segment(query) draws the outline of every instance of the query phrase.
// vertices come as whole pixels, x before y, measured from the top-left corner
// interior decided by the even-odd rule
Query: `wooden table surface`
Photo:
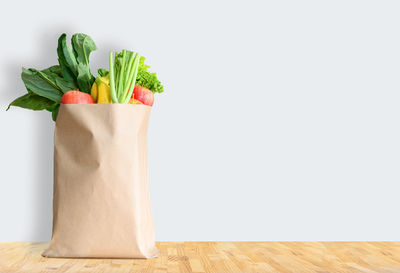
[[[147,260],[141,259],[71,259],[45,258],[41,256],[41,252],[46,248],[47,243],[11,242],[0,243],[0,273],[15,272],[25,272],[29,273],[42,272],[136,272],[140,273],[151,272],[157,273],[168,272],[247,272],[313,272],[317,273],[338,272],[348,273],[353,272],[365,272],[400,273],[400,242],[158,242],[157,245],[161,253],[161,257]]]

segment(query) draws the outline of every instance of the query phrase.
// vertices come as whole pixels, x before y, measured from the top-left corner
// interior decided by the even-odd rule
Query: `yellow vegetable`
[[[94,99],[96,103],[103,104],[112,103],[112,101],[110,92],[109,79],[108,75],[104,77],[97,78],[93,85],[91,90],[91,94]]]
[[[97,101],[98,93],[98,89],[96,81],[95,81],[92,86],[91,91],[91,95],[93,98],[96,103]]]
[[[129,102],[127,103],[132,104],[144,104],[138,100],[131,98]]]
[[[110,88],[109,84],[102,81],[100,77],[100,80],[98,86],[98,99],[97,103],[101,104],[104,103],[112,103],[111,95],[110,92]]]

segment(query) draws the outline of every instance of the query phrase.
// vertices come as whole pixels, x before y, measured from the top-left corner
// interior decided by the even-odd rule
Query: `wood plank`
[[[255,272],[290,272],[325,273],[332,272],[343,273],[352,272],[375,273],[400,273],[400,242],[157,242],[162,257],[147,260],[141,259],[71,259],[45,258],[41,256],[42,251],[46,248],[48,243],[38,242],[0,242],[0,273],[16,272],[21,273],[46,272],[101,272],[162,273],[166,272],[179,273],[194,273]]]

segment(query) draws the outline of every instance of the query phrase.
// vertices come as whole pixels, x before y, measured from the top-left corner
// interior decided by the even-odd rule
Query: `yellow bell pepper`
[[[128,103],[131,104],[144,104],[138,100],[131,98]]]
[[[110,91],[109,81],[109,77],[108,75],[106,76],[97,78],[93,85],[91,90],[91,94],[94,99],[96,103],[103,104],[112,103],[112,101]]]
[[[91,95],[93,98],[95,102],[97,102],[98,94],[98,87],[96,81],[95,81],[92,86],[91,91]]]

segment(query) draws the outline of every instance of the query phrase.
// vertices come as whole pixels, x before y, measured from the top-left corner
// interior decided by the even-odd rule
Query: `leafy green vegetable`
[[[31,68],[27,69],[23,67],[21,76],[27,91],[27,93],[11,102],[7,109],[11,106],[15,106],[35,110],[47,110],[51,112],[53,120],[56,120],[60,105],[62,95],[67,91],[80,89],[82,92],[90,93],[92,86],[95,81],[95,77],[91,74],[89,63],[90,53],[97,49],[97,47],[92,39],[87,35],[80,33],[72,35],[71,42],[72,50],[67,44],[65,32],[59,37],[57,45],[58,64],[42,70]],[[109,56],[110,66],[110,72],[104,69],[100,69],[96,72],[100,78],[109,75],[111,97],[114,103],[128,103],[132,96],[135,84],[146,87],[154,93],[163,93],[163,86],[157,78],[156,73],[152,73],[147,70],[151,67],[144,63],[145,58],[134,52],[125,50],[115,55],[115,60],[112,51]]]
[[[62,96],[67,91],[80,89],[82,91],[89,93],[95,78],[90,72],[89,63],[89,56],[92,51],[98,49],[93,41],[89,36],[80,33],[73,35],[71,40],[72,50],[68,47],[66,39],[66,34],[62,34],[58,39],[57,52],[59,65],[55,65],[43,70],[39,70],[31,68],[27,69],[23,68],[21,76],[28,93],[16,99],[8,106],[7,111],[11,105],[34,110],[47,110],[51,112],[53,120],[56,120],[59,108],[59,104]]]
[[[53,101],[41,96],[37,95],[33,93],[28,93],[16,99],[8,105],[7,111],[10,107],[11,106],[15,106],[33,110],[43,110],[58,104]]]
[[[146,58],[142,57],[141,56],[138,71],[138,75],[136,81],[136,85],[143,86],[148,89],[152,91],[154,93],[161,93],[165,90],[163,90],[163,86],[159,80],[158,81],[156,73],[154,73],[148,72],[148,68],[150,68],[150,66],[149,66],[144,63],[145,59]]]
[[[60,104],[57,104],[51,107],[45,109],[49,111],[52,113],[52,117],[53,121],[57,121],[56,120],[59,110]]]
[[[87,66],[89,66],[89,56],[92,51],[97,50],[97,47],[92,39],[87,35],[80,33],[78,34],[74,34],[71,39],[73,49],[78,63],[82,63],[86,65]]]
[[[91,74],[89,64],[89,56],[91,52],[97,49],[97,47],[92,39],[87,35],[80,33],[73,35],[71,40],[73,51],[77,61],[78,65],[77,69],[78,69],[77,83],[81,91],[89,93],[92,85],[95,79],[95,77]]]
[[[71,39],[72,51],[68,46],[66,40],[66,34],[61,35],[58,41],[58,46],[57,50],[59,63],[62,71],[63,78],[70,83],[66,84],[64,81],[64,86],[74,86],[79,87],[80,91],[90,93],[90,90],[95,78],[90,72],[89,61],[89,56],[91,52],[97,49],[96,45],[88,35],[80,33],[78,34],[74,34]]]
[[[54,78],[61,77],[63,76],[61,67],[59,65],[55,65],[41,71],[50,77]]]
[[[65,93],[72,90],[77,90],[77,87],[74,82],[67,81],[64,79],[60,77],[56,78],[55,77],[55,81],[57,85],[62,91],[64,93]]]
[[[40,71],[43,73],[55,83],[61,90],[64,93],[71,90],[76,90],[77,86],[75,85],[74,81],[68,81],[63,78],[62,77],[62,70],[60,66],[59,65],[55,65],[55,66],[50,67],[47,69]]]
[[[90,93],[90,90],[93,83],[95,79],[88,71],[85,65],[86,64],[79,63],[78,66],[78,72],[77,81],[79,89],[83,92]]]
[[[63,94],[61,88],[57,86],[57,84],[49,77],[44,73],[35,69],[26,69],[24,67],[21,76],[27,89],[35,94],[46,98],[51,100],[55,102],[59,102]]]
[[[66,40],[66,34],[64,33],[59,37],[58,42],[57,52],[58,56],[58,60],[62,70],[62,74],[64,78],[68,81],[75,81],[76,83],[76,78],[78,73],[77,66],[78,65],[75,56],[72,51],[68,46]]]

